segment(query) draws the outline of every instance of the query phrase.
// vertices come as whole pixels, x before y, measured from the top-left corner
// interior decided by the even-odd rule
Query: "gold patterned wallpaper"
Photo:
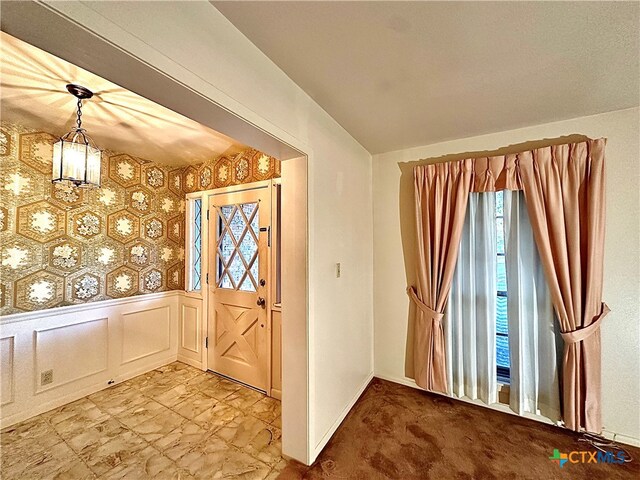
[[[260,181],[280,176],[280,161],[251,148],[230,158],[219,157],[202,164],[173,169],[125,154],[104,151],[102,158],[102,184],[99,189],[87,190],[51,183],[52,144],[58,139],[53,135],[3,121],[0,127],[0,315],[170,290],[184,289],[185,193]]]
[[[182,169],[170,169],[132,156],[103,151],[101,189],[86,190],[51,182],[52,145],[58,138],[48,133],[29,129],[2,121],[0,129],[0,315],[154,292],[184,288],[184,192],[182,188]]]
[[[280,161],[254,149],[249,149],[230,158],[222,156],[202,164],[184,167],[183,178],[184,191],[188,193],[224,187],[261,181],[280,177],[281,166]]]

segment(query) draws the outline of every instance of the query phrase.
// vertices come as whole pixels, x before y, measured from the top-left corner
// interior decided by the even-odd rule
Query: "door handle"
[[[257,304],[259,306],[263,308],[265,308],[266,304],[266,300],[262,297],[258,297]]]

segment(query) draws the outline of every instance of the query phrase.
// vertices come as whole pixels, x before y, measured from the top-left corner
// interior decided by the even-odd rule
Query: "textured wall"
[[[86,190],[51,183],[52,144],[58,139],[50,134],[3,122],[0,129],[0,266],[1,301],[0,314],[37,310],[71,304],[184,288],[184,193],[182,189],[182,169],[171,169],[127,155],[104,151],[102,166],[102,185],[100,189]]]
[[[52,144],[58,139],[54,135],[2,121],[0,132],[0,315],[154,292],[184,288],[185,193],[264,180],[280,176],[280,161],[251,149],[232,157],[219,157],[203,164],[177,169],[172,169],[125,154],[103,151],[101,189],[87,190],[51,183]]]

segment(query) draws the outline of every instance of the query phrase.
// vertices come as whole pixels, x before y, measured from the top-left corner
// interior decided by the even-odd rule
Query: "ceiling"
[[[57,135],[65,134],[75,123],[76,99],[66,91],[65,84],[72,83],[83,85],[94,92],[94,96],[83,103],[82,114],[83,126],[100,148],[129,154],[169,166],[180,166],[199,163],[224,154],[233,155],[247,147],[222,134],[204,126],[121,87],[0,31],[0,54],[2,58],[2,68],[0,78],[1,119],[18,123]]]
[[[640,93],[640,2],[474,2],[214,2],[214,5],[240,30],[365,147],[373,154],[637,106]]]

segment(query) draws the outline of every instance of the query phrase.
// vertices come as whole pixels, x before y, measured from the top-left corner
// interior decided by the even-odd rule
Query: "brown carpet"
[[[374,379],[313,465],[309,467],[291,461],[278,478],[285,480],[293,479],[522,479],[584,478],[592,480],[603,479],[640,479],[640,448],[624,447],[632,454],[633,462],[625,464],[566,464],[562,467],[549,459],[555,448],[562,453],[587,450],[596,451],[590,446],[578,440],[581,435],[556,427],[461,402],[378,379]]]

